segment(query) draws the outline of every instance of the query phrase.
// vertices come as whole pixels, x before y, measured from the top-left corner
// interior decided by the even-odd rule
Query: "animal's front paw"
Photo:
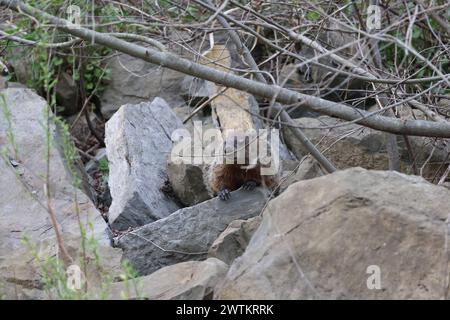
[[[221,200],[225,201],[231,198],[231,193],[229,189],[225,188],[224,188],[220,191],[219,191],[218,195]]]
[[[248,180],[250,181],[246,181],[242,186],[243,189],[246,190],[252,190],[257,186],[257,182],[253,180]]]

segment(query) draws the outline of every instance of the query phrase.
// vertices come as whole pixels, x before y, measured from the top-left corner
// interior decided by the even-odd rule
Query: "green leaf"
[[[422,34],[422,29],[419,28],[415,26],[414,25],[412,35],[412,39],[416,39],[420,38],[420,37]]]
[[[98,78],[102,75],[103,71],[103,70],[98,68],[97,67],[94,71],[95,78],[96,77]]]
[[[319,19],[320,17],[321,16],[319,12],[315,11],[309,11],[306,15],[306,17],[308,20],[315,21]]]
[[[102,158],[99,162],[99,170],[102,174],[103,175],[107,175],[109,172],[109,164],[107,159]]]
[[[53,61],[54,66],[58,66],[62,65],[63,61],[63,59],[59,58],[54,58]]]

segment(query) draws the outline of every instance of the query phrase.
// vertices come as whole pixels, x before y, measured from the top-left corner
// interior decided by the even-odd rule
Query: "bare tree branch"
[[[187,74],[241,90],[269,99],[276,97],[276,101],[284,104],[291,105],[301,102],[304,107],[312,111],[350,121],[358,120],[355,123],[375,129],[392,133],[409,135],[435,137],[450,138],[450,124],[446,122],[434,122],[422,120],[405,120],[376,115],[371,116],[369,112],[353,108],[340,103],[333,102],[309,95],[303,94],[274,85],[269,85],[212,69],[182,58],[176,55],[147,48],[107,35],[81,27],[77,27],[64,20],[48,14],[16,0],[0,0],[0,5],[17,11],[20,10],[32,16],[48,20],[58,28],[66,32],[82,39],[94,42],[155,64]]]
[[[311,154],[324,168],[329,173],[336,171],[335,167],[316,147],[300,129],[291,126],[290,129],[296,137]],[[253,71],[259,71],[259,69],[249,50],[242,42],[239,36],[222,16],[217,16],[218,21],[222,24],[223,27],[227,29],[230,36],[237,48],[237,51],[241,53],[245,61]],[[290,125],[295,125],[295,123],[284,108],[282,108],[277,102],[273,106],[280,115],[282,120],[286,122]],[[260,72],[256,72],[255,75],[258,81],[267,84],[267,82]],[[211,0],[206,0],[209,5],[213,7]],[[216,10],[216,14],[221,11]]]

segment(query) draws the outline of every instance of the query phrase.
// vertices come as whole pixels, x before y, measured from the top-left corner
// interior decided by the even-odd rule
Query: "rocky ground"
[[[49,213],[50,208],[55,215],[66,249],[74,259],[71,263],[83,265],[91,298],[203,299],[354,299],[447,298],[449,293],[449,266],[448,231],[450,192],[445,186],[430,183],[437,169],[432,164],[446,162],[446,147],[438,148],[431,139],[415,138],[398,146],[402,156],[402,173],[389,171],[385,137],[382,133],[353,124],[343,127],[333,118],[301,113],[295,121],[306,127],[337,126],[331,129],[305,131],[312,141],[320,146],[340,170],[327,175],[286,128],[282,133],[286,147],[279,195],[271,199],[262,187],[252,191],[236,190],[228,203],[210,196],[203,182],[203,166],[175,164],[168,160],[172,146],[171,133],[180,128],[193,132],[193,119],[213,127],[209,113],[200,113],[183,125],[193,102],[208,96],[207,83],[196,89],[188,85],[193,79],[120,54],[111,64],[111,82],[101,97],[101,112],[105,120],[105,148],[89,140],[84,141],[80,159],[68,161],[64,146],[64,137],[57,123],[45,124],[46,103],[37,93],[18,84],[4,82],[0,94],[6,98],[0,119],[0,147],[3,151],[0,165],[0,295],[9,299],[38,299],[59,298],[58,293],[49,289],[49,278],[41,261],[61,255]],[[130,289],[129,278],[123,276],[123,261],[128,261],[140,290]],[[80,120],[78,138],[87,132],[86,125]],[[378,270],[380,278],[372,285],[371,270]],[[408,154],[411,148],[420,156],[411,163]],[[103,292],[104,273],[110,275],[108,289]],[[87,250],[83,244],[87,238],[90,247],[95,246],[95,250]],[[143,73],[130,77],[129,69]],[[74,174],[79,178],[78,188],[74,187]],[[47,158],[51,169],[47,182]],[[70,96],[69,85],[63,95]]]

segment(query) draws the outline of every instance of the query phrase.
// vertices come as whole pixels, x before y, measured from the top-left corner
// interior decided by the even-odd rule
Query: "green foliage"
[[[128,260],[124,260],[122,264],[123,274],[121,275],[121,279],[125,287],[125,291],[121,291],[121,299],[129,299],[128,293],[133,292],[136,299],[140,300],[146,298],[142,294],[142,284],[138,278],[138,274],[131,265]]]
[[[308,11],[306,15],[306,18],[311,21],[316,21],[320,19],[321,17],[320,13],[316,11]]]
[[[76,167],[76,163],[79,159],[79,154],[72,139],[69,126],[63,119],[59,117],[53,116],[53,121],[57,127],[59,132],[60,141],[59,141],[62,148],[63,154],[64,159],[66,163],[66,166],[72,178],[72,181],[75,187],[79,188],[81,184],[81,179],[78,174]]]
[[[381,42],[380,48],[382,56],[384,57],[383,62],[389,71],[395,73],[397,72],[396,68],[401,65],[405,68],[407,68],[410,73],[413,72],[415,78],[420,78],[434,76],[436,75],[434,70],[427,65],[420,59],[410,52],[407,51],[396,44]],[[434,62],[435,66],[445,74],[450,73],[449,62],[449,57],[445,56],[435,57],[435,48],[432,42],[431,42],[433,38],[429,30],[423,28],[417,25],[413,25],[412,27],[410,39],[406,39],[407,30],[398,30],[392,35],[413,48],[427,59]],[[445,90],[441,87],[437,88],[435,93],[444,94]],[[435,22],[430,19],[430,25],[433,29],[438,28]]]
[[[206,21],[209,15],[202,16],[201,11],[197,5],[192,4],[188,3],[185,7],[175,5],[176,1],[166,0],[160,0],[159,3],[159,7],[163,9],[163,13],[171,18],[179,18],[184,23],[194,22],[199,21]],[[153,14],[151,6],[148,11]]]
[[[33,257],[39,271],[40,277],[40,281],[42,282],[44,290],[49,297],[67,300],[68,299],[80,299],[80,293],[75,290],[72,290],[68,285],[67,273],[65,268],[63,262],[58,259],[58,257],[54,256],[43,257],[38,251],[35,245],[31,241],[27,235],[22,235],[22,243],[26,246]]]
[[[110,70],[103,65],[102,59],[110,53],[110,49],[100,47],[98,48],[86,48],[86,50],[83,54],[89,58],[85,62],[84,75],[83,79],[84,87],[87,96],[91,94],[93,90],[97,87],[97,93],[101,93],[104,89],[104,81],[110,80]],[[80,82],[80,73],[78,67],[79,59],[73,57],[72,55],[68,55],[66,63],[71,65],[71,69],[72,77],[75,81]]]
[[[81,62],[84,66],[83,89],[88,97],[97,86],[97,92],[101,93],[104,89],[104,81],[110,79],[110,70],[105,68],[103,59],[110,54],[111,50],[103,47],[86,45],[83,49],[66,47],[55,49],[46,48],[47,44],[67,41],[71,38],[65,34],[61,34],[45,21],[39,21],[39,25],[27,16],[19,16],[15,21],[17,26],[6,31],[11,34],[17,34],[24,39],[34,41],[38,44],[25,50],[24,54],[29,62],[30,69],[26,84],[44,96],[52,91],[57,81],[59,72],[65,71],[72,75],[74,81],[80,81],[79,68]],[[66,13],[62,8],[66,8],[71,4],[86,8],[86,2],[80,1],[46,0],[48,1],[29,1],[28,4],[40,9],[45,9],[48,13],[65,17]],[[111,5],[95,7],[94,14],[101,17],[99,24],[116,19],[121,14],[120,10]],[[7,45],[8,55],[14,57],[17,53],[17,46]],[[6,45],[6,41],[2,40],[0,44]],[[103,31],[100,27],[97,31]],[[119,25],[115,28],[124,27]]]
[[[14,134],[12,126],[11,118],[11,114],[6,102],[5,94],[4,93],[0,93],[0,106],[3,116],[3,117],[6,121],[7,125],[6,134],[9,146],[9,150],[8,151],[6,147],[5,150],[0,150],[0,151],[11,154],[13,155],[15,159],[18,159],[18,149],[17,145],[15,141]]]
[[[104,176],[108,176],[109,172],[109,163],[107,159],[103,158],[99,160],[99,170],[103,177]]]
[[[87,236],[87,233],[82,233],[82,239],[86,240],[86,252],[82,251],[83,254],[79,256],[77,260],[81,270],[81,274],[82,284],[80,288],[74,288],[71,284],[71,274],[68,272],[70,267],[77,266],[77,262],[66,268],[63,262],[56,256],[51,256],[46,253],[39,252],[37,247],[26,234],[22,236],[22,242],[27,248],[33,257],[33,261],[39,273],[39,280],[42,284],[44,290],[50,299],[68,300],[111,299],[111,285],[116,279],[102,269],[102,262],[98,251],[99,247],[98,240],[93,236]],[[125,260],[122,264],[122,272],[119,277],[123,284],[125,289],[121,293],[121,299],[129,299],[129,293],[133,293],[133,297],[140,299],[146,298],[142,295],[142,285],[137,273],[128,261]],[[87,264],[95,266],[98,282],[95,287],[86,288],[86,279],[83,268]],[[91,224],[88,228],[92,228]]]

